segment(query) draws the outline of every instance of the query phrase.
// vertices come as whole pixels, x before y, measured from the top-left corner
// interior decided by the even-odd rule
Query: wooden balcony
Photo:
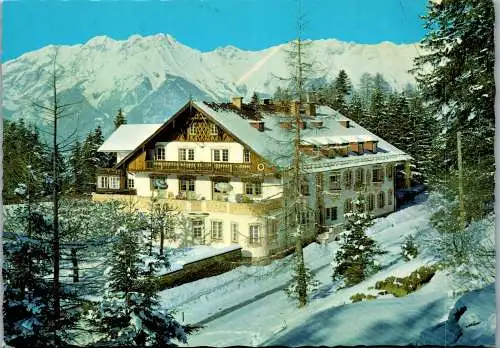
[[[96,188],[96,193],[101,194],[121,195],[136,195],[136,189],[134,188],[117,189],[107,188]]]
[[[144,164],[143,168],[136,168],[136,170],[142,171],[163,172],[167,173],[194,174],[232,174],[234,175],[245,174],[251,171],[251,164],[249,163],[210,162],[179,161],[169,161],[147,160]]]

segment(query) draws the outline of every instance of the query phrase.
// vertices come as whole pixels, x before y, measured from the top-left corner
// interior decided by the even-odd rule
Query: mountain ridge
[[[255,51],[249,51],[230,45],[205,52],[184,45],[169,34],[160,33],[155,35],[143,36],[136,34],[125,40],[116,40],[104,35],[92,38],[83,44],[55,46],[50,45],[5,62],[3,68],[4,98],[3,111],[7,119],[24,119],[39,125],[44,123],[30,104],[35,101],[40,102],[47,101],[51,92],[47,84],[52,58],[57,49],[58,83],[59,90],[69,97],[73,96],[82,101],[83,106],[77,106],[73,111],[80,114],[80,123],[66,122],[71,127],[79,127],[79,134],[85,134],[100,123],[106,133],[113,129],[112,121],[117,109],[122,108],[126,114],[129,122],[145,123],[160,122],[189,98],[218,101],[228,100],[233,96],[242,95],[247,101],[254,92],[270,96],[278,86],[284,87],[289,70],[286,64],[286,43]],[[316,64],[317,78],[326,81],[334,80],[340,69],[345,69],[355,85],[363,73],[381,73],[393,88],[400,89],[414,82],[414,78],[408,73],[413,59],[419,52],[417,44],[395,44],[387,41],[377,44],[359,44],[331,39],[308,40],[310,55]]]

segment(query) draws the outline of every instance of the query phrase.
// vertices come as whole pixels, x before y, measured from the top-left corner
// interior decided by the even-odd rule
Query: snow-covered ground
[[[297,309],[296,304],[286,296],[282,290],[290,279],[290,257],[283,259],[266,266],[242,266],[222,275],[204,279],[160,292],[160,298],[165,307],[176,309],[175,317],[188,323],[200,323],[205,326],[197,333],[189,337],[189,346],[222,346],[245,345],[251,346],[278,345],[292,346],[309,345],[399,344],[404,345],[422,341],[421,333],[447,320],[456,300],[451,290],[450,277],[445,271],[438,271],[429,283],[419,290],[404,297],[398,298],[386,295],[375,300],[353,303],[348,299],[355,293],[374,293],[367,288],[374,286],[375,282],[390,276],[406,276],[421,266],[434,263],[434,255],[420,248],[420,254],[413,261],[405,262],[400,254],[400,246],[406,235],[413,234],[418,242],[420,236],[436,233],[427,223],[432,212],[425,200],[425,194],[417,197],[418,204],[403,209],[384,218],[377,219],[375,225],[367,232],[388,252],[378,258],[382,270],[365,281],[352,287],[341,289],[331,279],[332,270],[330,265],[339,246],[338,241],[324,245],[312,244],[303,249],[307,266],[316,273],[316,277],[321,283],[319,290],[312,294],[310,302],[305,308]],[[496,319],[483,313],[484,321],[481,327],[488,331]],[[491,313],[494,313],[494,303],[490,303]],[[483,333],[482,338],[491,336]]]

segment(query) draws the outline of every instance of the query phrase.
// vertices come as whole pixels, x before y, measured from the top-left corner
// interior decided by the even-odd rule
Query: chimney
[[[249,122],[252,127],[262,132],[263,130],[264,132],[264,122],[262,121],[250,120]]]
[[[346,128],[349,128],[349,120],[340,120],[338,121],[340,125]]]
[[[305,104],[305,114],[308,116],[316,116],[316,107],[315,103],[309,102]]]
[[[300,101],[297,101],[295,100],[290,102],[290,112],[293,116],[294,115],[300,114]]]
[[[240,111],[242,107],[242,103],[243,97],[233,97],[232,100],[232,104],[237,108],[238,108]]]

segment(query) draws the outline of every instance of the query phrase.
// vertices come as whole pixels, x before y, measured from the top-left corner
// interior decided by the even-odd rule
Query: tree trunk
[[[79,271],[78,267],[77,250],[76,248],[72,248],[71,251],[71,258],[73,269],[73,282],[75,283],[79,282]]]

